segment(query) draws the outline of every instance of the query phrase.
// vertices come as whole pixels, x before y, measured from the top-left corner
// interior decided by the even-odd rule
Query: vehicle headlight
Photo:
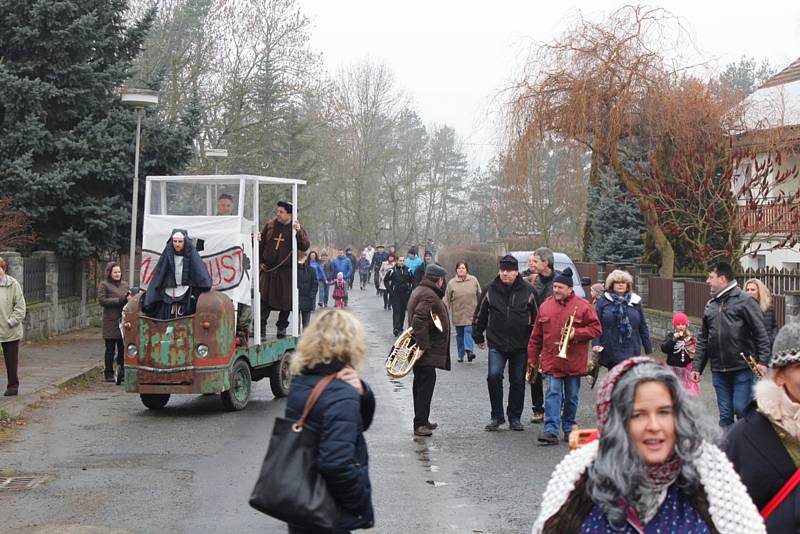
[[[198,358],[203,358],[207,357],[209,353],[209,347],[203,344],[199,344],[196,348],[195,352]]]
[[[134,344],[129,344],[127,348],[127,354],[132,357],[134,357],[138,356],[138,347]]]

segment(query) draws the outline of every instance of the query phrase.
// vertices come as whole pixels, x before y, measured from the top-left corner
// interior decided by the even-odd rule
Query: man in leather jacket
[[[706,304],[701,328],[697,340],[697,349],[693,362],[692,380],[699,381],[707,363],[711,363],[712,381],[717,397],[720,426],[726,428],[734,423],[734,414],[740,419],[753,397],[754,376],[741,353],[755,357],[762,372],[766,375],[766,368],[769,364],[770,353],[769,340],[758,303],[737,286],[731,265],[726,262],[718,262],[711,267],[706,283],[711,287],[711,298]]]

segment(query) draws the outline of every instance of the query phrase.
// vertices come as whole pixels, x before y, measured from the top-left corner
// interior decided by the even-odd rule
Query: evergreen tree
[[[128,243],[136,124],[134,112],[122,106],[116,91],[125,83],[132,60],[137,56],[155,13],[151,9],[139,20],[126,25],[127,0],[34,0],[26,2],[0,0],[0,131],[0,189],[11,192],[20,211],[32,220],[41,247],[53,248],[66,255],[88,256],[103,251],[123,250]],[[191,155],[190,144],[197,130],[198,109],[191,106],[177,124],[163,124],[155,114],[148,114],[142,126],[142,154],[140,175],[173,173],[185,165]]]
[[[614,175],[601,176],[598,186],[590,190],[590,205],[593,212],[592,227],[594,238],[588,254],[591,261],[607,261],[617,263],[639,263],[643,250],[643,237],[644,229],[643,220],[637,202],[628,196],[624,187]]]

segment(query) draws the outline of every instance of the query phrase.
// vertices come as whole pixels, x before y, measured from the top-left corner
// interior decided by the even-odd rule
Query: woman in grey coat
[[[0,257],[0,342],[3,352],[8,381],[4,396],[17,396],[19,387],[18,368],[19,345],[23,335],[23,323],[26,313],[26,304],[21,287],[17,280],[6,274],[7,265],[4,259]]]
[[[122,278],[122,272],[119,264],[112,261],[107,264],[105,272],[106,277],[97,287],[97,301],[103,307],[102,324],[102,333],[105,343],[105,369],[104,374],[106,382],[116,381],[117,384],[121,384],[124,377],[124,347],[122,335],[119,324],[123,307],[127,302],[129,295],[129,286]],[[115,349],[117,356],[117,371],[116,376],[113,368]]]

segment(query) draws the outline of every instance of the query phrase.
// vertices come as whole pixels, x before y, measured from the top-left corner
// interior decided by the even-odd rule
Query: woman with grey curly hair
[[[715,435],[714,426],[703,422],[698,405],[686,393],[679,379],[665,364],[647,357],[634,357],[621,362],[606,375],[600,387],[596,408],[598,422],[597,439],[567,455],[555,470],[544,493],[541,509],[532,533],[644,533],[667,532],[696,533],[765,533],[763,522],[740,480],[725,456],[712,442]]]

